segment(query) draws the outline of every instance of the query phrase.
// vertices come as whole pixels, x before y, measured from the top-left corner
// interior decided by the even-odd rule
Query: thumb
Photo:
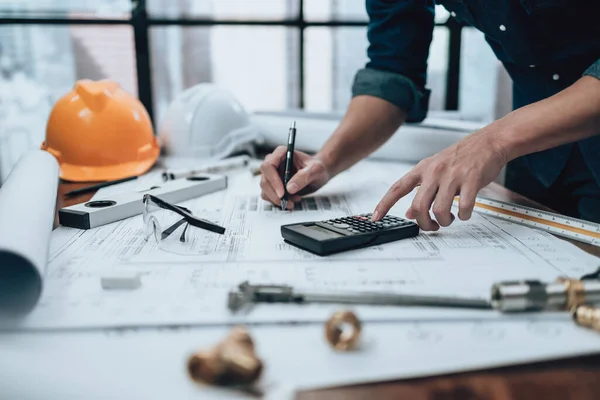
[[[288,183],[287,187],[288,193],[295,194],[310,184],[314,182],[319,179],[322,175],[326,173],[324,165],[319,160],[313,159],[305,167],[301,169],[292,177]]]

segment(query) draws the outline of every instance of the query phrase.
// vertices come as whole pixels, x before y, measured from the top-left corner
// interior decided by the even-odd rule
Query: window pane
[[[338,20],[364,21],[367,22],[368,18],[365,6],[365,1],[347,0],[305,0],[304,5],[304,11],[305,19],[317,21]]]
[[[27,150],[38,148],[44,139],[47,118],[54,103],[62,96],[71,90],[76,80],[84,78],[95,79],[109,78],[119,82],[124,89],[137,94],[134,50],[132,28],[124,26],[63,26],[59,27],[30,25],[5,25],[0,27],[0,181],[6,178],[15,161]]]
[[[153,17],[184,18],[238,19],[243,19],[258,20],[263,19],[267,20],[291,18],[297,16],[299,8],[299,0],[254,0],[250,1],[246,0],[147,0],[149,14]]]
[[[495,117],[495,109],[497,105],[499,82],[503,81],[502,66],[487,43],[482,33],[475,29],[466,27],[462,31],[461,54],[460,87],[460,110],[464,118],[484,121],[492,121]]]
[[[35,18],[51,17],[58,18],[111,18],[120,19],[129,18],[131,14],[132,4],[131,0],[0,0],[0,17],[12,17]]]
[[[306,53],[305,58],[305,89],[306,109],[313,111],[326,112],[335,111],[342,112],[346,109],[351,97],[351,88],[355,73],[367,63],[366,51],[368,46],[366,35],[366,28],[336,28],[316,27],[306,29],[305,44]],[[431,89],[430,110],[440,110],[444,107],[448,53],[448,30],[443,27],[437,27],[434,32],[434,38],[430,50],[427,87]]]
[[[151,32],[153,84],[155,99],[156,118],[159,123],[170,102],[185,89],[202,82],[212,82],[230,91],[240,100],[247,111],[260,110],[281,110],[297,107],[295,86],[297,85],[298,67],[297,49],[298,33],[295,29],[279,27],[218,26],[218,27],[196,27],[190,28],[168,27],[153,28]]]

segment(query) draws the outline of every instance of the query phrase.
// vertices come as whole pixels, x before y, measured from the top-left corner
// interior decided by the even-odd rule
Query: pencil
[[[84,188],[76,189],[66,193],[65,196],[74,196],[86,193],[117,184],[126,182],[134,180],[138,178],[137,176],[132,176],[134,177],[129,177],[117,180],[104,182],[98,184],[85,187]]]

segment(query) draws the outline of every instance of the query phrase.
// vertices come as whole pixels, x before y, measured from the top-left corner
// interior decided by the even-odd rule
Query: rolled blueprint
[[[472,122],[453,120],[442,120],[430,118],[418,124],[404,124],[399,130],[397,134],[393,136],[380,148],[368,157],[374,159],[415,163],[438,152],[455,143],[469,134],[481,128],[483,124]],[[250,116],[252,124],[258,127],[266,145],[275,146],[286,144],[289,125],[291,120],[297,121],[298,132],[296,138],[295,149],[307,152],[315,152],[319,150],[338,126],[343,115],[289,111],[291,112],[256,112]]]
[[[53,227],[59,172],[59,166],[53,155],[41,150],[35,150],[24,155],[16,165],[0,189],[0,315],[18,316],[29,312],[38,302],[42,289],[42,279],[47,262],[50,238]]]

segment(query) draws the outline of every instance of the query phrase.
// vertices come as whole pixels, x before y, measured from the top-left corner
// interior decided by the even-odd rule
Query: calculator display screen
[[[325,240],[343,237],[343,235],[337,233],[315,225],[307,226],[298,227],[297,230],[303,233],[312,237],[317,240]]]

